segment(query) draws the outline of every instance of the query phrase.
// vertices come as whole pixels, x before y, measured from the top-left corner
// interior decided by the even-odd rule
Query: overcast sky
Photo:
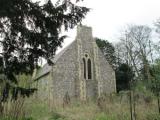
[[[153,26],[153,24],[159,17],[160,19],[160,0],[85,0],[79,5],[85,6],[91,8],[91,10],[81,24],[86,25],[92,27],[93,31],[93,36],[108,40],[109,41],[113,43],[118,41],[118,39],[120,36],[120,34],[124,27],[128,24],[141,24],[146,25]],[[72,30],[70,30],[66,33],[69,37],[64,41],[63,48],[72,42],[75,38],[76,33],[76,29]],[[32,0],[35,1],[40,1],[38,0]],[[42,1],[46,1],[44,0],[39,0]],[[54,0],[52,1],[56,1],[58,0]]]
[[[93,28],[93,36],[108,40],[111,42],[115,42],[118,41],[118,40],[120,33],[127,24],[139,24],[148,25],[152,27],[154,22],[159,18],[160,18],[160,0],[85,0],[79,5],[82,5],[91,8],[91,10],[81,24],[85,25],[90,26]],[[69,36],[69,38],[65,40],[63,46],[65,46],[75,39],[76,30],[71,30],[67,33]]]

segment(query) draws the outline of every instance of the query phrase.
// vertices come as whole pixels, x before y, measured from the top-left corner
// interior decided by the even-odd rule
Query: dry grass
[[[64,107],[62,106],[64,105],[58,106],[60,105],[55,106],[52,108],[47,107],[47,104],[42,104],[42,102],[38,102],[36,99],[35,103],[33,99],[29,104],[28,109],[28,110],[32,113],[28,113],[36,120],[82,120],[130,120],[130,115],[129,100],[127,96],[127,95],[120,96],[114,95],[111,97],[109,96],[104,98],[106,99],[101,103],[103,107],[99,107],[98,103],[94,101],[83,103],[79,101],[70,101],[72,102],[68,105]],[[150,101],[145,102],[144,98],[138,98],[136,101],[136,114],[137,120],[155,120],[158,118],[159,119],[157,116],[158,112],[157,106],[156,99],[154,98]],[[52,116],[54,116],[55,113],[58,113],[61,119],[59,119],[52,117],[52,119],[48,119]],[[33,109],[31,110],[29,110],[29,109]]]
[[[2,112],[0,118],[0,120],[2,119],[3,120],[25,120],[26,114],[27,113],[25,103],[25,98],[18,96],[17,100],[10,99],[12,98],[10,96],[9,99],[5,102],[1,103],[3,111]]]
[[[111,100],[110,97],[106,97],[104,101],[102,103],[103,108],[98,106],[97,107],[97,102],[90,102],[85,104],[83,103],[73,103],[65,108],[61,108],[57,109],[57,112],[62,115],[67,117],[66,118],[69,120],[99,120],[98,118],[102,119],[103,120],[130,120],[130,113],[129,100],[127,99],[122,98],[119,96],[112,96]],[[148,116],[148,115],[153,114],[153,115],[158,113],[157,104],[155,99],[153,97],[153,100],[148,103],[147,103],[143,100],[139,100],[141,101],[140,103],[137,99],[136,102],[136,114],[137,120],[147,120]],[[100,117],[101,115],[103,116],[102,118]],[[125,98],[127,98],[126,96]]]

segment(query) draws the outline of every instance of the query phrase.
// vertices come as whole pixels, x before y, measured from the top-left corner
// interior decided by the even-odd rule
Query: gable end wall
[[[106,94],[112,93],[116,92],[116,83],[115,76],[115,72],[109,64],[106,59],[102,53],[100,49],[98,49],[99,64],[100,66],[99,65],[100,71],[100,78],[102,82],[101,81],[102,91],[105,95]]]
[[[52,70],[53,92],[53,97],[57,99],[58,100],[62,100],[66,93],[68,93],[70,97],[74,97],[76,96],[75,91],[76,90],[75,86],[75,82],[77,77],[76,60],[76,51],[75,53],[76,48],[75,41],[64,53],[57,61],[55,64],[55,65]]]

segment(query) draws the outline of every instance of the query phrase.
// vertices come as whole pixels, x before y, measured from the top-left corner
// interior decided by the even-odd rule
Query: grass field
[[[97,105],[98,103],[96,100],[84,102],[76,101],[71,101],[71,103],[65,106],[59,105],[50,106],[41,101],[38,101],[34,99],[31,100],[31,99],[27,101],[26,106],[27,115],[33,119],[34,120],[131,120],[130,115],[130,107],[128,95],[114,95],[111,97],[109,96],[107,97]],[[156,100],[153,96],[139,97],[137,97],[138,95],[135,98],[135,102],[136,120],[160,120],[160,116],[158,113],[157,101]]]
[[[36,98],[31,97],[26,99],[20,97],[17,101],[10,101],[5,103],[4,106],[4,110],[3,117],[0,117],[0,120],[131,120],[129,92],[125,92],[118,94],[114,94],[102,97],[101,99],[86,101],[84,102],[76,100],[71,99],[71,101],[67,104],[60,105],[56,104],[52,104],[52,103],[48,104],[47,101],[42,101]],[[135,111],[136,120],[160,120],[160,116],[158,112],[157,100],[155,96],[147,92],[147,94],[137,92],[139,93],[134,93],[134,97]]]

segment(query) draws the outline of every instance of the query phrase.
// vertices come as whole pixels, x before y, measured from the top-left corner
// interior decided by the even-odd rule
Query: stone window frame
[[[87,76],[86,65],[86,60],[83,56],[82,60],[83,62],[83,77],[85,80]]]
[[[86,80],[92,80],[93,78],[93,63],[91,58],[89,54],[87,53],[85,53],[82,59],[83,63],[83,78]],[[91,76],[90,74],[90,79],[89,76],[88,72],[89,74],[88,67],[88,61],[89,59],[91,63],[90,67],[91,67],[90,72]]]

